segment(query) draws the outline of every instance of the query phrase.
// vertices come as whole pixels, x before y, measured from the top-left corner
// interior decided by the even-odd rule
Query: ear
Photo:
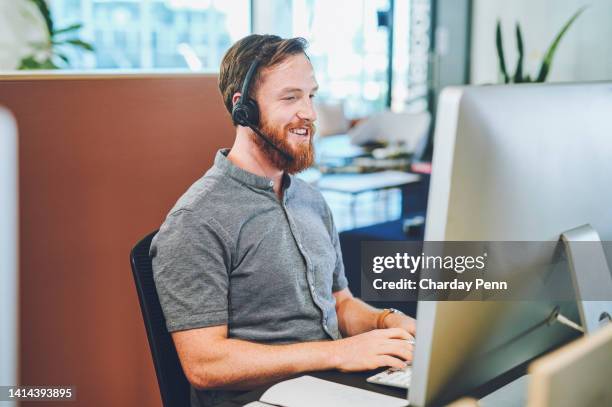
[[[233,94],[232,99],[232,105],[235,105],[239,99],[241,95],[241,93],[239,92],[237,92]]]

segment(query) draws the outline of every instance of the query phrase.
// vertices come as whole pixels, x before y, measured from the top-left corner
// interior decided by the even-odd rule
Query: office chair
[[[162,400],[164,407],[190,407],[190,386],[184,374],[172,339],[168,331],[155,286],[152,271],[152,261],[149,255],[150,244],[157,232],[156,231],[143,238],[132,250],[130,256],[132,270],[143,318],[152,355]]]

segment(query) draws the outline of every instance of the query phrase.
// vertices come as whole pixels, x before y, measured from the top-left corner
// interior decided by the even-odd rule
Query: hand
[[[407,366],[407,362],[411,362],[413,354],[413,344],[409,342],[412,337],[405,330],[398,328],[382,329],[374,330],[354,336],[331,342],[334,346],[333,355],[335,359],[334,364],[337,369],[345,372],[356,371],[370,370],[386,366],[396,368],[403,368]]]
[[[404,330],[414,337],[412,338],[416,337],[416,320],[404,314],[400,313],[391,313],[386,316],[384,320],[384,324],[386,328],[399,328]]]

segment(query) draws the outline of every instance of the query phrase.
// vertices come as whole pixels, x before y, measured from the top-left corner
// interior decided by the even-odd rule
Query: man
[[[305,53],[306,41],[300,38],[286,39],[269,35],[251,35],[233,44],[222,60],[219,83],[224,102],[236,125],[236,139],[231,149],[217,152],[214,166],[181,197],[164,222],[151,247],[155,281],[164,313],[186,376],[196,391],[192,391],[192,404],[213,405],[243,390],[302,372],[333,369],[348,371],[368,370],[384,366],[403,367],[412,360],[412,346],[408,340],[416,333],[414,320],[400,313],[375,309],[353,297],[347,286],[337,234],[329,209],[319,192],[292,175],[312,165],[315,113],[312,100],[318,88],[311,63]],[[243,87],[247,97],[241,99]]]

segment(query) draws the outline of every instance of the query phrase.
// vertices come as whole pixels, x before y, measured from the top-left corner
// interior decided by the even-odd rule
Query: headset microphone
[[[240,125],[252,129],[261,139],[278,152],[289,161],[293,161],[293,157],[281,149],[272,142],[269,137],[263,134],[258,128],[260,119],[259,110],[256,101],[248,96],[251,81],[256,72],[260,62],[258,58],[256,58],[249,67],[242,86],[240,98],[234,105],[232,109],[232,119],[235,125]]]

